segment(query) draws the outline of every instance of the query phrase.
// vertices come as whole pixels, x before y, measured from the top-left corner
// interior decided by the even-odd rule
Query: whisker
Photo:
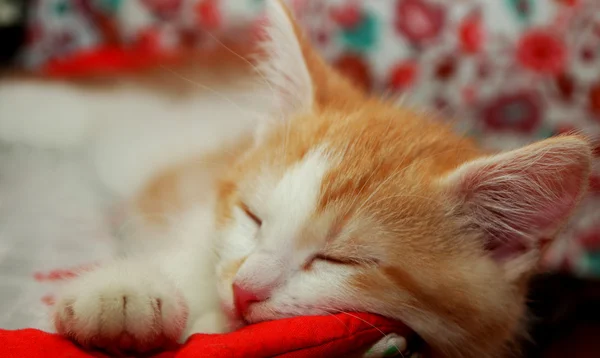
[[[367,321],[360,317],[344,311],[338,310],[333,309],[333,311],[336,311],[341,314],[347,315],[354,318],[359,320],[370,326],[374,328],[379,332],[380,332],[383,338],[387,337],[388,335],[379,328]],[[399,352],[402,357],[403,357],[402,349],[401,351],[398,346],[394,345],[393,346],[397,352]]]
[[[212,39],[229,52],[250,66],[264,82],[268,86],[274,96],[276,92],[271,83],[264,75],[258,66],[257,66],[243,56],[239,54],[229,47],[208,30],[203,31],[208,34]]]
[[[241,114],[245,115],[250,114],[253,118],[259,119],[259,114],[254,111],[249,111],[251,110],[245,109],[245,110],[232,100],[226,96],[222,93],[210,87],[195,81],[182,75],[178,72],[171,68],[161,65],[161,68],[169,72],[180,79],[189,83],[198,88],[204,89],[205,90],[224,100],[236,108]]]
[[[236,52],[224,43],[208,30],[203,31],[208,34],[214,41],[225,49],[232,54],[250,66],[262,81],[268,88],[271,92],[272,96],[277,97],[278,93],[274,87],[272,82],[265,76],[263,72],[259,67],[243,56]],[[284,121],[285,128],[286,134],[284,138],[284,146],[282,156],[282,160],[281,165],[284,166],[287,161],[288,149],[288,139],[290,131],[290,127],[289,122],[285,117],[284,111],[281,106],[276,106],[279,113],[279,119]]]
[[[343,325],[345,329],[348,329],[348,326],[338,317],[332,313],[320,308],[315,308],[318,310],[322,312],[323,314],[334,317],[337,320]]]

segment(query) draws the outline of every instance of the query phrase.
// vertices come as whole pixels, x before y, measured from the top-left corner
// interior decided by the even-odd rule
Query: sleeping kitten
[[[540,256],[540,239],[553,236],[570,215],[585,190],[590,167],[591,149],[584,139],[574,136],[555,137],[511,152],[491,155],[424,115],[366,96],[326,65],[304,39],[286,9],[278,1],[267,1],[268,30],[260,79],[268,80],[270,113],[250,126],[257,134],[241,139],[217,153],[177,165],[150,180],[132,201],[129,220],[138,224],[129,242],[135,250],[128,257],[81,275],[66,288],[56,305],[55,320],[57,331],[85,345],[142,350],[153,349],[169,341],[183,341],[195,332],[224,332],[244,324],[301,315],[313,315],[344,311],[369,311],[404,321],[430,345],[434,357],[500,357],[509,355],[517,339],[525,333],[527,280],[534,272]]]

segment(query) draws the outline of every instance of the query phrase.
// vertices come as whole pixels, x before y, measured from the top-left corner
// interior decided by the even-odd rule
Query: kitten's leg
[[[81,276],[72,282],[58,301],[56,315],[56,326],[59,332],[83,344],[108,348],[123,349],[130,348],[142,351],[158,347],[165,339],[183,341],[193,333],[220,333],[226,331],[227,321],[220,309],[215,270],[214,242],[210,239],[214,236],[214,198],[204,170],[191,169],[169,174],[148,187],[128,211],[132,231],[125,234],[125,247],[137,255],[125,261],[120,261]],[[182,204],[178,189],[180,183],[194,183],[193,190],[184,190],[187,198],[192,200],[193,205]]]
[[[58,332],[82,344],[106,348],[144,351],[158,347],[169,341],[184,342],[192,333],[220,333],[226,331],[226,322],[219,308],[210,241],[198,239],[205,236],[197,230],[183,230],[191,235],[193,242],[182,242],[174,248],[160,248],[155,246],[152,254],[130,258],[124,261],[119,261],[80,276],[70,283],[57,303],[55,323]]]
[[[189,307],[183,292],[171,278],[151,263],[134,260],[117,262],[84,274],[77,278],[66,287],[61,297],[57,302],[54,318],[57,331],[83,345],[111,349],[145,351],[160,347],[170,342],[176,342],[182,337],[189,315]]]
[[[95,124],[95,112],[93,108],[97,108],[96,97],[76,87],[65,83],[45,81],[21,80],[2,80],[0,84],[0,140],[10,144],[22,144],[51,149],[64,149],[81,144],[88,136],[91,129]]]
[[[221,310],[213,309],[213,310],[206,312],[201,315],[190,324],[188,332],[185,333],[186,338],[193,334],[198,333],[203,333],[212,334],[223,333],[227,331],[226,328],[228,324],[226,318]]]

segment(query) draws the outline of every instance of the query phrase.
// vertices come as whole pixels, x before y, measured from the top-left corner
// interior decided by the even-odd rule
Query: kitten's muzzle
[[[246,288],[235,283],[232,285],[233,293],[234,303],[237,315],[242,318],[245,316],[248,311],[249,307],[253,304],[261,302],[267,298],[260,298],[258,294],[252,290]]]

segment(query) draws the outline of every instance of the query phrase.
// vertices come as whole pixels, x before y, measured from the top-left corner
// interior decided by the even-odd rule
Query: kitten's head
[[[538,264],[541,238],[552,237],[565,221],[584,192],[590,165],[590,148],[584,140],[576,137],[553,138],[518,150],[496,155],[484,155],[475,145],[425,116],[367,97],[326,66],[302,38],[286,10],[277,1],[268,1],[269,37],[266,48],[269,56],[265,73],[278,105],[277,116],[260,131],[255,146],[231,168],[221,183],[217,211],[220,238],[219,287],[224,309],[250,323],[286,317],[344,311],[368,311],[404,321],[441,354],[460,356],[495,356],[520,332],[525,311],[526,280]]]

